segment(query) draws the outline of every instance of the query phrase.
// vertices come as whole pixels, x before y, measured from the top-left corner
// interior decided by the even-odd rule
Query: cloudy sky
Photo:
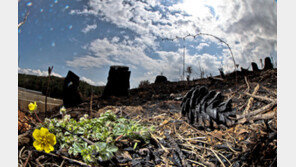
[[[228,43],[231,48],[236,62],[241,67],[248,68],[253,60],[259,64],[261,60],[270,55],[275,63],[277,59],[277,4],[275,0],[266,0],[262,1],[252,0],[141,0],[31,0],[20,0],[18,4],[18,18],[20,23],[29,10],[28,19],[24,25],[19,28],[18,37],[19,73],[23,73],[39,75],[46,75],[48,66],[54,66],[53,75],[64,77],[70,69],[88,83],[95,85],[104,85],[107,81],[107,77],[110,65],[125,65],[130,67],[131,75],[131,87],[137,87],[141,80],[148,80],[152,83],[156,76],[162,73],[171,81],[177,81],[182,79],[182,63],[184,54],[186,67],[192,65],[194,78],[198,78],[200,74],[200,67],[204,70],[206,75],[216,75],[221,67],[227,72],[234,70],[234,64],[229,50],[225,44],[210,36],[200,36],[183,38],[176,38],[201,33],[213,34]]]

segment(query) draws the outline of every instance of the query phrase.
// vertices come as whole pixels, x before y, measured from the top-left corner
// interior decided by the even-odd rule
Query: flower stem
[[[40,123],[43,123],[38,116],[36,112],[34,112],[37,119]]]

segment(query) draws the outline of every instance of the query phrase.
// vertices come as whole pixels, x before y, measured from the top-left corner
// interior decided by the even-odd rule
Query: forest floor
[[[219,166],[226,167],[231,166],[235,167],[244,166],[276,166],[277,162],[277,69],[256,72],[236,72],[226,75],[225,80],[218,77],[201,79],[188,82],[184,81],[180,82],[172,82],[157,84],[151,84],[143,88],[131,89],[129,97],[112,97],[108,99],[104,99],[94,96],[76,107],[68,108],[67,113],[73,118],[80,119],[84,114],[88,114],[92,117],[97,117],[107,111],[111,111],[119,117],[123,117],[134,120],[146,126],[154,126],[156,130],[151,133],[151,138],[150,143],[141,145],[138,149],[133,149],[133,146],[121,148],[111,160],[102,163],[100,166]],[[228,128],[211,130],[201,130],[189,124],[186,118],[182,117],[180,105],[184,96],[190,89],[197,85],[204,86],[211,90],[215,90],[232,99],[232,107],[236,109],[236,124]],[[55,151],[50,154],[36,151],[33,146],[33,141],[32,134],[36,120],[25,111],[19,111],[19,140],[18,144],[19,152],[19,165],[34,166],[79,166],[86,165],[79,156],[77,157],[61,155]],[[40,116],[41,119],[48,118],[62,118],[58,110]]]

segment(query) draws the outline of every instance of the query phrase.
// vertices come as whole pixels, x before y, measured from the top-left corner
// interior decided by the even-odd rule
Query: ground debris
[[[134,142],[123,139],[118,140],[117,144],[119,148],[113,159],[102,163],[101,166],[200,166],[204,167],[213,166],[229,167],[252,166],[276,166],[277,152],[277,114],[276,91],[276,69],[261,71],[249,76],[238,76],[238,81],[235,85],[235,78],[229,79],[227,74],[224,82],[220,82],[215,85],[211,85],[209,81],[205,79],[188,83],[170,83],[154,85],[150,85],[147,89],[143,88],[130,91],[130,96],[125,98],[110,97],[108,101],[100,99],[94,99],[92,109],[92,117],[97,117],[108,110],[114,113],[119,117],[123,117],[134,120],[146,126],[154,126],[156,131],[150,132],[151,136],[150,142],[146,143],[139,141],[135,147]],[[236,123],[227,128],[216,129],[209,131],[205,129],[199,129],[189,124],[182,115],[180,105],[182,101],[170,98],[171,93],[183,97],[191,88],[197,85],[205,86],[210,90],[215,90],[221,92],[227,99],[232,98],[232,108],[236,109]],[[82,157],[72,157],[58,154],[58,151],[53,152],[55,156],[36,151],[33,146],[27,143],[19,146],[19,166],[24,165],[28,161],[26,166],[62,166],[82,166]],[[78,119],[85,114],[89,113],[90,103],[86,101],[80,105],[69,109],[68,112],[73,117]],[[24,133],[24,131],[19,131],[20,135]]]

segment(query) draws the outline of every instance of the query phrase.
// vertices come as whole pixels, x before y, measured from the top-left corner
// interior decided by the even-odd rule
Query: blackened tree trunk
[[[154,83],[156,83],[156,84],[168,82],[167,78],[166,77],[162,75],[158,75],[156,78]]]
[[[77,105],[81,103],[82,101],[80,95],[78,91],[79,82],[79,78],[76,74],[71,71],[69,71],[64,81],[63,90],[63,102],[65,107],[72,107]]]
[[[264,66],[264,70],[273,69],[273,65],[271,61],[270,57],[266,57],[265,59]]]
[[[129,81],[131,72],[129,71],[129,67],[125,66],[111,66],[109,71],[108,80],[107,84],[104,90],[102,97],[105,98],[112,96],[128,96],[128,91],[130,87],[130,85]]]

